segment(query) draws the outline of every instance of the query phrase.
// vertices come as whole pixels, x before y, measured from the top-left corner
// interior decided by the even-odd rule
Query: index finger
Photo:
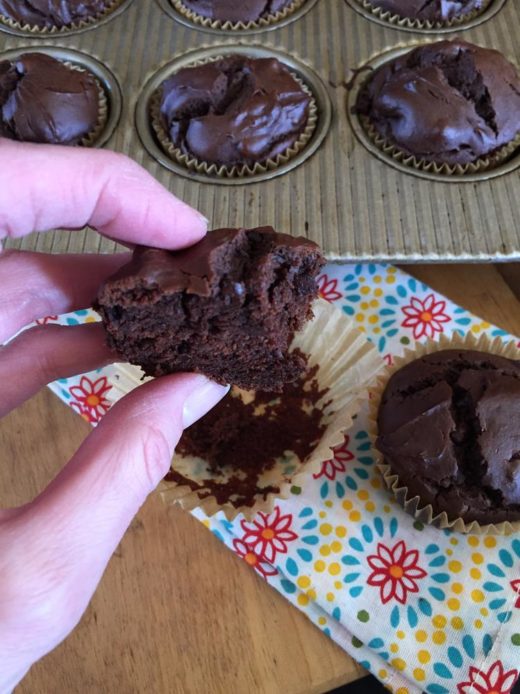
[[[132,244],[142,244],[160,248],[173,249],[189,246],[199,240],[207,231],[207,220],[199,213],[172,195],[138,164],[123,155],[106,150],[91,150],[78,148],[16,143],[0,138],[0,241],[5,238],[18,238],[34,231],[44,231],[61,227],[75,229],[88,225],[113,239]]]

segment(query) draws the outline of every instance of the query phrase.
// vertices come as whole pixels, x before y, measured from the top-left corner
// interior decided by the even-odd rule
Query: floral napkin
[[[375,467],[367,431],[367,407],[363,408],[341,445],[303,487],[293,487],[290,499],[278,503],[271,515],[260,513],[251,523],[239,518],[229,523],[221,514],[209,519],[200,510],[193,513],[224,543],[345,650],[397,694],[427,693],[432,694],[508,694],[520,673],[520,537],[467,536],[424,526],[402,511],[387,492]],[[502,331],[477,318],[394,267],[373,264],[345,265],[329,265],[319,280],[321,295],[349,315],[378,349],[387,363],[414,341],[454,332],[508,336]],[[52,384],[51,389],[88,421],[95,425],[121,393],[115,366]],[[94,312],[84,311],[43,320],[72,324],[97,320]]]

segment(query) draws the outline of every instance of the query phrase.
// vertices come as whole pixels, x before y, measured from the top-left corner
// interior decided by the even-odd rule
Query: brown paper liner
[[[486,156],[464,165],[460,164],[451,165],[446,163],[440,163],[419,158],[403,151],[396,145],[385,139],[374,127],[367,116],[360,116],[360,121],[367,136],[382,152],[396,161],[413,169],[435,174],[439,174],[448,176],[457,175],[456,176],[483,173],[493,169],[506,162],[520,147],[520,132],[508,143]]]
[[[493,0],[485,0],[481,8],[475,10],[462,16],[457,17],[450,20],[433,22],[406,17],[401,16],[379,7],[375,7],[370,0],[356,0],[362,7],[380,20],[392,25],[397,28],[401,28],[421,30],[437,30],[441,29],[462,27],[483,13],[490,5]]]
[[[376,464],[382,474],[387,487],[406,512],[425,525],[432,525],[440,529],[448,529],[467,534],[492,535],[508,535],[520,531],[520,521],[505,521],[501,523],[481,525],[476,521],[467,522],[460,518],[449,518],[445,511],[436,515],[431,505],[422,506],[420,496],[408,498],[408,489],[400,480],[397,474],[392,471],[391,466],[385,463],[384,458],[375,445],[378,434],[377,418],[382,396],[391,375],[416,359],[438,351],[450,349],[475,350],[515,360],[520,359],[520,351],[514,339],[506,343],[499,337],[492,339],[484,333],[478,338],[471,333],[464,336],[456,333],[451,337],[441,335],[439,340],[422,343],[416,343],[414,347],[407,349],[402,357],[394,357],[394,366],[385,368],[385,373],[378,376],[376,384],[371,390],[371,397],[369,407],[369,432]]]
[[[231,167],[203,161],[184,153],[181,149],[175,146],[165,128],[160,110],[161,96],[161,89],[156,90],[150,101],[150,116],[153,129],[161,146],[170,158],[189,170],[205,175],[221,178],[246,178],[250,176],[262,174],[275,169],[285,164],[298,154],[310,141],[315,131],[318,120],[318,107],[314,95],[308,86],[294,72],[290,71],[291,75],[311,98],[307,123],[303,131],[293,145],[273,159],[269,159],[262,163],[258,162],[252,166],[246,165],[235,165]],[[211,62],[220,58],[211,58]],[[202,61],[198,64],[209,61]]]
[[[81,139],[78,144],[84,147],[91,147],[95,145],[102,132],[106,125],[108,118],[108,100],[104,89],[102,85],[95,75],[89,70],[71,62],[67,61],[63,61],[67,67],[78,72],[87,73],[94,79],[98,92],[98,119],[95,128]]]
[[[214,20],[202,16],[186,7],[181,0],[170,0],[172,5],[178,13],[193,23],[207,29],[212,29],[228,31],[231,30],[239,31],[266,28],[275,24],[283,20],[305,4],[306,0],[295,0],[289,5],[280,11],[262,18],[256,21],[242,22],[237,22]]]
[[[232,499],[221,505],[204,485],[204,479],[212,479],[217,482],[223,482],[240,473],[237,469],[224,469],[220,475],[209,473],[203,460],[195,458],[175,456],[172,465],[174,470],[198,484],[200,488],[194,491],[190,487],[171,481],[164,481],[159,488],[164,503],[179,503],[187,510],[201,508],[209,517],[222,510],[229,521],[241,513],[249,520],[259,511],[268,512],[273,511],[275,499],[288,497],[292,485],[302,486],[310,480],[311,474],[320,471],[322,462],[331,457],[331,449],[343,441],[343,432],[348,429],[362,402],[366,397],[368,386],[382,368],[382,363],[375,348],[371,345],[345,314],[321,298],[313,305],[314,317],[294,339],[291,349],[299,349],[308,356],[308,367],[320,366],[316,375],[320,390],[329,389],[316,405],[322,410],[322,423],[326,427],[323,436],[311,453],[302,461],[292,451],[273,468],[260,476],[258,490],[252,506],[241,506],[234,504]],[[269,484],[278,489],[276,493],[262,493],[262,488]]]
[[[25,32],[37,36],[53,36],[66,34],[69,32],[81,30],[93,26],[120,7],[126,0],[113,0],[104,11],[95,17],[91,17],[80,22],[62,27],[38,27],[28,24],[22,24],[4,15],[0,14],[0,23],[12,29]]]

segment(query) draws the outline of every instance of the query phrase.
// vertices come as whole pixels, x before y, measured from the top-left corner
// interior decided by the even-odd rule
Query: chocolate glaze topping
[[[99,95],[98,88],[92,75],[87,72],[74,70],[52,57],[37,53],[28,53],[13,61],[0,61],[0,135],[11,139],[29,142],[60,144],[76,144],[96,127],[99,114]]]
[[[370,0],[370,4],[377,8],[390,12],[401,17],[433,22],[454,20],[456,18],[461,17],[481,8],[484,4],[484,0]]]
[[[295,0],[242,0],[238,3],[237,0],[182,0],[183,4],[189,9],[204,17],[218,21],[241,22],[245,23],[275,14],[291,4]]]
[[[520,361],[514,361],[481,352],[448,350],[430,354],[407,365],[393,375],[384,392],[378,416],[379,437],[376,444],[386,462],[399,477],[402,485],[409,487],[408,499],[418,494],[423,506],[431,504],[436,514],[445,511],[450,519],[462,518],[468,522],[475,520],[482,524],[520,520]]]
[[[106,0],[0,0],[0,14],[5,16],[21,24],[42,28],[63,27],[78,23],[93,17],[97,17],[103,13],[111,3]]]
[[[381,135],[404,151],[425,160],[451,164],[467,164],[493,152],[513,139],[520,130],[520,79],[515,67],[498,51],[479,47],[460,40],[453,40],[424,45],[380,67],[368,79],[359,96],[356,108],[357,112],[366,116]]]
[[[275,59],[255,59],[242,56],[234,56],[203,65],[183,69],[165,81],[162,87],[161,111],[165,127],[175,145],[185,153],[199,160],[220,165],[251,165],[271,159],[284,152],[297,140],[307,124],[310,99],[284,65]]]

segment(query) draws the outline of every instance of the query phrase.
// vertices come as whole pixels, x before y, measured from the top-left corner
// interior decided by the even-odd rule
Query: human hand
[[[74,628],[86,608],[110,558],[140,506],[168,471],[173,451],[182,431],[219,401],[227,390],[201,376],[183,374],[161,378],[141,386],[114,406],[52,483],[33,501],[17,509],[0,510],[0,693],[8,692],[21,680],[31,665],[59,644]],[[190,245],[205,235],[206,219],[167,192],[139,166],[123,156],[108,152],[17,144],[0,139],[0,239],[21,237],[32,231],[59,227],[80,228],[88,224],[112,239],[173,249]],[[128,260],[128,255],[52,255],[0,250],[0,345],[34,319],[88,307],[102,281]],[[72,327],[49,325],[30,328],[0,349],[0,418],[51,381],[98,368],[114,360],[107,347],[99,323]]]

